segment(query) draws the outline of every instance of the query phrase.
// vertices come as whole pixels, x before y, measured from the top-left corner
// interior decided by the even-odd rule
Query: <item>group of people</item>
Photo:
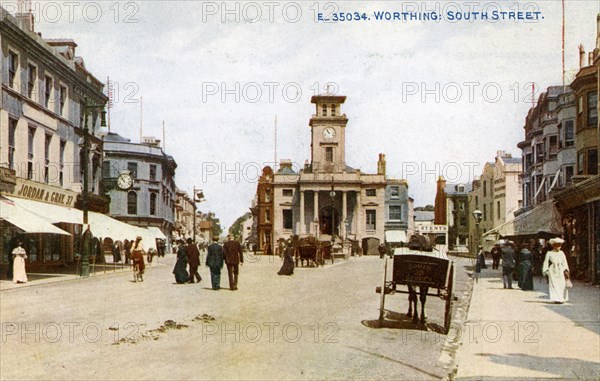
[[[512,289],[513,274],[517,275],[518,286],[523,290],[533,290],[534,258],[531,251],[524,245],[519,251],[515,250],[515,244],[511,241],[504,241],[496,244],[491,251],[492,259],[493,257],[492,269],[499,269],[501,259],[503,286],[506,289]],[[552,249],[547,251],[541,267],[541,275],[548,277],[549,293],[550,300],[556,303],[563,303],[568,301],[568,285],[571,286],[570,279],[569,268],[566,257],[561,248],[565,241],[560,238],[553,238],[548,242]],[[477,282],[481,269],[485,267],[485,258],[483,249],[480,245],[475,268],[475,278]]]
[[[239,272],[239,268],[243,263],[244,259],[242,246],[238,241],[234,240],[232,236],[228,235],[227,240],[223,245],[219,244],[219,236],[213,237],[213,242],[208,247],[205,265],[210,269],[211,277],[211,285],[213,290],[219,290],[221,273],[222,269],[226,264],[228,273],[230,290],[237,290]],[[177,255],[177,261],[173,270],[175,277],[177,283],[195,283],[195,280],[199,283],[202,279],[198,271],[200,264],[200,254],[198,248],[194,243],[192,239],[188,237],[187,244],[180,239]],[[189,266],[189,274],[185,267]]]

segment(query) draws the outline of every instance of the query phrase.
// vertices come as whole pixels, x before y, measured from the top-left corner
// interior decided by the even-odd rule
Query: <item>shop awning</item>
[[[400,230],[387,230],[389,231],[385,231],[385,241],[389,243],[408,243],[406,231]]]
[[[49,221],[23,208],[18,206],[12,201],[4,197],[0,197],[0,219],[4,220],[17,227],[27,233],[41,233],[67,235],[71,234],[55,226]]]
[[[530,235],[534,235],[542,233],[548,233],[554,235],[562,235],[561,217],[553,201],[547,201],[538,205],[537,205],[532,209],[515,217],[514,221],[515,229],[514,235],[519,236]]]
[[[46,219],[53,223],[83,224],[83,218],[82,211],[80,210],[64,206],[51,204],[25,199],[7,196],[5,197],[12,201],[16,205]]]
[[[157,227],[148,227],[147,229],[153,234],[156,239],[161,239],[166,240],[167,238],[161,230]]]

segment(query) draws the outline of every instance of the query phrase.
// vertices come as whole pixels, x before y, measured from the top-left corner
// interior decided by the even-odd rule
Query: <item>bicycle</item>
[[[139,268],[139,264],[137,261],[133,261],[132,268],[133,272],[134,282],[137,283],[139,279],[139,281],[143,282],[143,275],[140,271]]]

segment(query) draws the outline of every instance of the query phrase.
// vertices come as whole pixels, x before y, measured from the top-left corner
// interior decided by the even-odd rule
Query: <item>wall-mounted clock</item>
[[[124,172],[120,174],[119,175],[117,179],[117,184],[120,189],[125,190],[131,189],[133,185],[133,179],[130,173],[128,172]]]

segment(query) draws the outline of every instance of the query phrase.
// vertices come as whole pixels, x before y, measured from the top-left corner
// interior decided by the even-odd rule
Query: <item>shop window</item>
[[[132,191],[131,190],[128,194],[127,199],[127,213],[132,215],[136,215],[137,213],[137,196],[136,192]]]
[[[293,228],[293,211],[289,209],[286,209],[282,211],[283,215],[283,229],[290,230]]]
[[[376,230],[376,210],[366,210],[366,230]]]

